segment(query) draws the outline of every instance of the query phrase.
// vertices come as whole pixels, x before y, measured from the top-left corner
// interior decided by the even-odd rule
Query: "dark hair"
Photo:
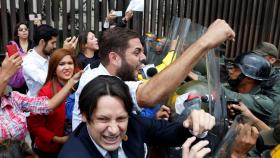
[[[19,30],[20,25],[25,25],[29,30],[28,24],[25,22],[21,22],[19,23],[15,26],[14,33],[14,39],[15,41],[19,41],[18,32],[18,28]],[[29,33],[29,35],[30,35],[30,34]],[[28,36],[28,38],[29,38],[29,37]]]
[[[90,81],[83,89],[80,95],[79,100],[79,108],[81,113],[85,115],[88,122],[91,122],[91,117],[93,113],[97,106],[97,102],[100,97],[108,95],[120,98],[124,103],[126,112],[130,115],[132,111],[132,105],[133,105],[131,96],[130,95],[128,86],[120,79],[114,76],[101,75]]]
[[[85,50],[85,46],[87,42],[88,33],[92,31],[84,31],[80,33],[78,39],[78,44],[79,52],[82,52],[82,54]]]
[[[140,38],[138,33],[134,31],[127,28],[126,28],[114,27],[116,28],[109,29],[104,32],[100,40],[100,44],[99,55],[101,59],[101,62],[105,67],[109,62],[108,54],[113,51],[114,52],[118,53],[121,57],[123,57],[125,52],[128,47],[128,42],[130,39],[139,38]]]
[[[34,29],[34,34],[33,38],[35,46],[37,46],[38,45],[40,40],[42,39],[47,43],[50,39],[51,41],[52,37],[56,37],[58,34],[58,30],[48,25],[44,24],[43,24],[38,27]]]
[[[76,62],[76,58],[74,54],[75,53],[71,51],[66,49],[61,48],[56,50],[51,54],[48,68],[48,72],[45,84],[46,84],[50,81],[54,81],[52,83],[52,92],[54,95],[57,91],[57,81],[56,70],[60,61],[65,57],[65,56],[70,55],[73,61],[74,65],[74,71],[78,69],[78,66]]]
[[[21,22],[17,24],[14,31],[14,40],[20,48],[22,48],[20,44],[18,33],[18,29],[19,29],[21,25],[25,25],[27,28],[28,30],[29,28],[29,27],[27,23],[25,22]],[[30,38],[30,32],[28,35],[28,45],[27,50],[29,50],[33,48],[34,47],[34,43],[33,42]]]
[[[30,148],[26,142],[18,140],[14,140],[9,139],[5,140],[4,139],[1,143],[0,141],[0,157],[3,158],[24,158],[28,157],[35,158],[37,157],[33,152],[31,148]]]

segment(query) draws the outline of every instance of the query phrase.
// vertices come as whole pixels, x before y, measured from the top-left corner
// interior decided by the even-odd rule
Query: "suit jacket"
[[[142,117],[132,114],[129,118],[128,128],[126,133],[128,137],[127,141],[122,140],[122,146],[125,153],[128,158],[144,158],[144,143],[147,143],[147,145],[160,145],[177,146],[181,146],[188,137],[192,136],[188,129],[184,128],[182,123],[176,123],[178,122],[170,123],[164,120],[156,120]],[[64,145],[59,155],[59,158],[75,158],[79,157],[84,158],[92,158],[90,157],[99,158],[103,158],[103,157],[89,137],[87,129],[85,123],[81,123],[72,134],[69,140]]]

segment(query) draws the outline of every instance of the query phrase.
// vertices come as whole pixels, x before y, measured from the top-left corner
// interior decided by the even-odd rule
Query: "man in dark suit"
[[[79,106],[82,116],[82,122],[73,133],[68,142],[63,147],[59,155],[60,158],[78,158],[76,157],[87,158],[91,157],[100,158],[115,158],[115,156],[122,158],[128,157],[129,158],[143,158],[145,153],[144,150],[144,142],[148,145],[156,145],[160,144],[172,146],[181,146],[187,138],[193,135],[202,136],[207,135],[206,131],[211,129],[215,123],[215,118],[209,114],[201,110],[193,110],[187,119],[182,123],[170,123],[164,120],[156,120],[140,117],[132,113],[132,100],[127,86],[123,81],[116,77],[110,76],[99,76],[88,83],[84,88],[81,93],[79,101]]]

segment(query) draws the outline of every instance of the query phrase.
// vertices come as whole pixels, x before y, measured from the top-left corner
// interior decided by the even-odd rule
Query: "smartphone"
[[[41,14],[29,14],[29,20],[32,21],[41,20],[42,18]]]
[[[118,17],[122,17],[122,11],[114,11],[112,14]]]
[[[7,46],[6,44],[6,49],[8,53],[8,55],[9,57],[16,53],[17,53],[18,49],[17,51],[17,46],[14,44],[8,44]]]

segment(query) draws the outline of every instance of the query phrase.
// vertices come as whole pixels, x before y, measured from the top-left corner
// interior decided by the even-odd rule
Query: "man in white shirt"
[[[48,65],[49,57],[56,47],[56,43],[57,39],[58,31],[52,27],[48,25],[40,25],[36,30],[35,28],[34,37],[34,42],[35,46],[34,49],[30,50],[27,54],[23,59],[23,75],[24,77],[29,90],[27,94],[29,96],[35,96],[38,94],[37,93],[45,82],[47,75],[48,69]]]
[[[85,68],[85,71],[80,80],[79,86],[75,95],[75,101],[72,124],[73,130],[78,126],[81,121],[80,111],[78,110],[79,96],[84,86],[95,77],[99,75],[108,75],[108,74],[120,77],[122,80],[127,81],[130,91],[134,104],[134,110],[136,110],[143,106],[152,107],[162,99],[175,90],[178,85],[186,78],[188,74],[199,60],[207,53],[209,49],[217,47],[221,43],[228,39],[232,39],[236,36],[234,32],[225,21],[218,19],[209,27],[207,32],[193,44],[183,52],[181,56],[173,63],[164,70],[153,77],[147,82],[144,83],[135,81],[139,70],[145,57],[142,44],[141,44],[139,36],[134,32],[125,28],[115,28],[105,31],[100,41],[100,50],[99,54],[101,59],[101,63],[99,67],[95,69]]]

